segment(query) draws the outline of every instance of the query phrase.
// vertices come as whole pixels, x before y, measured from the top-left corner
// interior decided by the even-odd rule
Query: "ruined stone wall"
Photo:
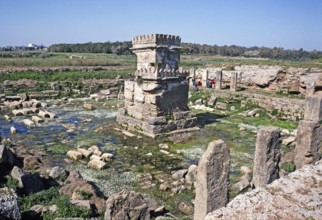
[[[299,93],[306,94],[307,83],[310,79],[314,81],[314,87],[315,92],[320,91],[322,94],[322,70],[318,68],[296,68],[292,67],[272,66],[244,65],[238,65],[238,66],[218,68],[200,68],[190,71],[190,77],[192,77],[201,80],[205,78],[204,76],[208,74],[208,79],[216,79],[216,71],[222,70],[223,76],[223,84],[229,85],[231,78],[231,73],[237,73],[238,77],[238,83],[240,87],[262,90],[269,91],[278,91],[288,93]],[[205,86],[204,82],[202,86]]]
[[[274,112],[282,118],[295,121],[296,120],[303,119],[304,115],[305,103],[305,99],[292,99],[285,97],[273,97],[268,95],[251,93],[247,92],[231,92],[227,90],[217,91],[210,89],[214,94],[214,96],[224,98],[234,97],[239,96],[241,100],[243,98],[242,105],[246,105],[246,103],[251,103],[263,108],[272,113]]]

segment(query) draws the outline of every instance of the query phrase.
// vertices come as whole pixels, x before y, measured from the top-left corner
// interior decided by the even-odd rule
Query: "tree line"
[[[268,48],[270,47],[246,47],[233,45],[229,46],[225,45],[223,46],[202,44],[190,43],[181,43],[181,54],[188,54],[195,55],[193,54],[213,55],[228,56],[235,57],[240,56],[249,57],[268,58],[272,59],[293,60],[303,61],[308,60],[317,59],[322,57],[322,51],[312,50],[314,51],[306,51],[302,49],[296,50],[284,49],[280,47]],[[111,53],[119,55],[127,55],[132,53],[130,49],[132,45],[131,41],[126,41],[122,42],[117,41],[117,42],[94,43],[90,42],[81,44],[57,44],[51,45],[48,49],[48,51],[53,52],[64,52],[87,53]]]

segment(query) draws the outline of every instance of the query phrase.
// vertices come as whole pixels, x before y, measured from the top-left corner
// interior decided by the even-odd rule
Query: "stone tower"
[[[151,35],[144,35],[133,37],[132,42],[133,46],[131,49],[137,56],[137,68],[134,81],[125,81],[124,95],[125,97],[124,107],[120,109],[117,115],[117,121],[122,124],[127,125],[129,130],[135,130],[151,137],[155,137],[162,133],[168,133],[178,130],[185,132],[187,128],[194,127],[197,121],[195,114],[191,113],[187,105],[189,86],[187,78],[190,75],[188,71],[179,70],[180,54],[179,52],[181,39],[177,36],[158,34]]]

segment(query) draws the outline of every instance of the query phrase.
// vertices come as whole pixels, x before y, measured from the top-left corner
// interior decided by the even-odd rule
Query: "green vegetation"
[[[276,65],[290,67],[301,67],[306,68],[317,67],[322,68],[322,58],[314,60],[308,61],[297,61],[285,60],[263,59],[254,58],[234,57],[227,57],[212,55],[182,55],[180,65],[185,68],[200,67],[198,68],[207,67],[221,67],[224,65],[228,66],[235,65]]]
[[[77,207],[75,205],[71,204],[68,197],[60,195],[59,194],[58,188],[52,188],[39,192],[40,193],[31,194],[27,196],[19,198],[20,205],[22,212],[27,211],[34,205],[41,205],[46,206],[57,205],[57,212],[53,212],[47,211],[42,214],[44,220],[52,220],[59,217],[63,218],[68,217],[79,217],[88,218],[93,216],[90,210]]]
[[[12,189],[16,191],[18,188],[19,181],[10,176],[8,176],[6,177],[7,181],[5,185],[7,187]]]
[[[292,162],[285,162],[281,164],[281,169],[288,173],[294,172],[296,169],[296,164],[295,166],[294,161],[290,161]]]
[[[125,69],[123,70],[103,70],[87,72],[80,71],[76,71],[62,72],[58,71],[52,72],[53,71],[47,72],[30,71],[22,72],[17,72],[13,74],[12,73],[0,74],[0,81],[1,83],[6,80],[12,80],[27,79],[36,80],[44,82],[63,81],[71,81],[76,83],[77,82],[81,79],[113,79],[119,75],[125,77],[123,78],[127,78],[131,77],[130,73],[133,73],[133,69]]]
[[[70,66],[132,66],[136,66],[136,59],[134,55],[119,55],[100,53],[101,54],[87,53],[58,53],[36,52],[25,52],[27,51],[19,52],[0,52],[0,67],[47,67]]]

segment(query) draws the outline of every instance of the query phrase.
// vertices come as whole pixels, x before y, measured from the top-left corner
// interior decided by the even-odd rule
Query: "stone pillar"
[[[318,122],[322,121],[322,95],[308,95],[306,98],[306,103],[304,115],[304,120],[312,121],[314,122]]]
[[[295,153],[295,164],[297,169],[301,168],[303,165],[308,164],[314,163],[319,160],[319,149],[322,144],[322,128],[320,123],[322,120],[322,95],[308,95],[306,98],[306,103],[304,115],[304,120],[300,121],[297,130],[296,144]]]
[[[280,130],[275,127],[271,126],[265,128],[259,129],[257,134],[255,154],[254,161],[253,174],[253,178],[252,182],[255,188],[263,187],[266,185],[279,178],[279,171],[278,162],[279,164],[281,154],[280,153],[281,144],[280,134]]]
[[[295,153],[295,161],[294,161],[297,169],[301,168],[302,166],[306,164],[310,164],[319,160],[319,147],[321,146],[322,142],[322,131],[320,123],[305,120],[301,120],[303,121],[300,121],[297,130],[296,144]]]
[[[191,79],[195,79],[196,77],[196,69],[192,68],[189,70],[189,76]]]
[[[306,96],[310,95],[314,95],[315,91],[315,88],[316,84],[314,79],[308,79],[306,83]]]
[[[217,90],[221,90],[222,86],[222,70],[218,70],[220,71],[216,71],[216,80],[215,89]]]
[[[230,87],[230,91],[236,92],[237,90],[238,74],[237,72],[232,72],[231,75]]]
[[[207,87],[207,81],[209,77],[209,73],[207,69],[205,69],[202,74],[202,85],[203,87]]]
[[[230,160],[229,149],[223,140],[217,140],[209,143],[208,147],[206,151],[202,156],[199,161],[197,173],[196,192],[195,204],[194,213],[194,219],[205,219],[207,213],[208,213],[224,206],[228,203],[229,196],[228,192],[229,186],[229,180]]]

